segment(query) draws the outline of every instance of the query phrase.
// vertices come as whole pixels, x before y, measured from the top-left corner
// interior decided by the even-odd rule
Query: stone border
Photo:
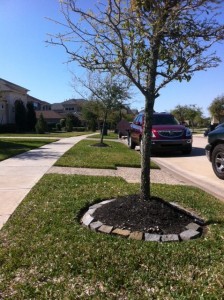
[[[205,225],[204,221],[193,213],[188,211],[175,203],[167,203],[170,205],[177,209],[178,209],[193,217],[197,222],[192,222],[187,225],[185,230],[179,234],[165,234],[163,235],[159,234],[145,233],[138,231],[134,231],[126,230],[118,228],[114,228],[113,226],[109,226],[95,219],[93,215],[96,210],[103,205],[111,202],[117,199],[109,199],[111,200],[106,200],[94,205],[90,206],[88,210],[81,219],[82,226],[86,227],[94,231],[108,234],[117,235],[127,238],[138,240],[150,241],[159,242],[170,242],[185,241],[198,238],[202,235],[203,229],[202,225]]]

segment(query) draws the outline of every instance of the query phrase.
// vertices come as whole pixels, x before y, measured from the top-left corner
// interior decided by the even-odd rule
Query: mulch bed
[[[120,197],[109,203],[103,205],[95,211],[93,215],[95,219],[109,226],[113,226],[116,228],[126,229],[132,231],[140,231],[146,233],[171,234],[179,234],[185,230],[185,226],[192,222],[195,222],[195,218],[174,207],[160,198],[152,197],[149,202],[140,200],[140,195],[130,195],[128,196]]]

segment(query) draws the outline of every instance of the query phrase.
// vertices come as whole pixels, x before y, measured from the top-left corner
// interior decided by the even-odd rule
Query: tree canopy
[[[224,95],[222,95],[217,97],[212,101],[212,102],[208,108],[209,111],[211,115],[217,119],[219,123],[223,120],[224,116]]]
[[[194,129],[195,121],[200,119],[203,116],[202,109],[195,104],[190,104],[192,105],[183,105],[185,106],[178,105],[170,112],[182,123],[186,123],[184,122],[188,121],[190,126],[192,126]]]
[[[141,185],[141,194],[143,199],[150,199],[150,158],[151,140],[152,118],[154,103],[159,94],[160,89],[164,88],[169,82],[176,80],[180,81],[185,80],[189,81],[195,72],[217,66],[220,61],[216,54],[212,49],[213,44],[224,40],[224,26],[217,17],[217,13],[221,12],[220,7],[223,1],[219,0],[160,0],[116,0],[94,1],[91,5],[93,10],[82,8],[82,1],[70,0],[65,1],[61,0],[61,9],[65,19],[65,23],[55,22],[63,26],[64,31],[52,37],[49,43],[63,46],[70,57],[69,61],[75,61],[81,66],[92,71],[107,71],[127,77],[139,90],[145,97],[145,123],[143,135]]]

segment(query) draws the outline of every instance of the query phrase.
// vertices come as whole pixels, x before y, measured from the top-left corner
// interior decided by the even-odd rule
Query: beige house
[[[51,109],[59,113],[63,113],[66,114],[70,113],[75,114],[79,114],[82,110],[83,105],[86,103],[86,100],[82,99],[70,99],[60,103],[55,103],[51,105]]]
[[[0,125],[3,124],[15,123],[15,104],[16,100],[22,100],[25,106],[26,106],[27,102],[32,102],[34,105],[35,110],[50,110],[51,108],[50,104],[28,95],[29,90],[25,88],[8,81],[1,78],[0,79]]]
[[[27,94],[29,90],[0,78],[0,124],[14,123],[15,121],[15,108],[14,110],[16,100],[22,100],[26,105],[27,101]]]

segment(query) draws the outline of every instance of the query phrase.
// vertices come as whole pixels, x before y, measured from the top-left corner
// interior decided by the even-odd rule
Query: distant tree
[[[224,95],[222,95],[217,97],[212,101],[212,102],[208,108],[209,112],[210,112],[211,116],[215,117],[218,121],[219,123],[223,120],[224,116]]]
[[[26,124],[27,126],[26,120],[27,114],[26,109],[22,100],[20,99],[19,99],[15,101],[15,119],[16,127],[19,132],[22,132],[26,130]]]
[[[81,122],[81,121],[78,116],[74,115],[73,116],[73,120],[72,118],[73,122],[73,126],[76,127],[80,127],[82,125]]]
[[[66,117],[65,122],[65,130],[68,132],[72,132],[73,128],[73,116],[72,114],[68,114]]]
[[[176,118],[179,122],[184,123],[186,120],[186,106],[177,105],[172,111],[171,109],[171,112]]]
[[[81,66],[91,71],[111,72],[113,74],[118,74],[130,79],[135,86],[145,98],[145,112],[142,153],[141,198],[148,201],[150,197],[150,166],[151,144],[152,118],[155,101],[161,89],[174,80],[181,81],[189,81],[195,72],[218,66],[220,60],[213,51],[209,51],[214,44],[224,40],[224,29],[223,18],[217,19],[217,13],[222,11],[218,5],[224,2],[220,0],[185,0],[181,1],[175,0],[130,0],[124,1],[120,0],[90,1],[94,4],[91,12],[80,0],[61,1],[61,10],[64,16],[65,24],[57,23],[63,26],[64,32],[58,34],[50,40],[51,44],[62,46],[69,55],[69,61],[76,61]]]
[[[60,124],[61,128],[64,128],[65,126],[65,119],[63,118],[64,119],[60,119]]]
[[[98,76],[93,79],[95,79],[89,87],[92,94],[91,99],[101,104],[103,115],[103,123],[101,133],[101,138],[100,143],[103,144],[103,137],[106,130],[107,119],[109,114],[114,110],[119,110],[125,101],[130,97],[129,92],[129,88],[130,84],[126,80],[118,78],[120,77],[115,77],[110,74],[104,76]]]
[[[26,119],[27,123],[27,127],[28,131],[35,131],[35,126],[37,121],[36,114],[34,108],[33,102],[27,102],[26,108],[27,110],[27,115]]]
[[[186,115],[187,120],[189,120],[189,124],[192,128],[193,132],[194,130],[196,120],[198,117],[202,117],[203,115],[202,108],[200,108],[194,104],[192,105],[187,106]]]
[[[97,128],[98,122],[97,123],[98,118],[97,114],[93,111],[93,105],[92,101],[88,101],[83,107],[82,114],[82,116],[85,121],[87,125],[88,130],[95,132]]]
[[[186,105],[184,106],[178,105],[170,112],[182,123],[186,123],[184,122],[188,121],[194,132],[194,128],[196,119],[201,118],[202,118],[203,114],[202,109],[197,106],[194,104],[190,105]]]
[[[42,113],[41,112],[39,119],[37,121],[36,126],[35,124],[36,133],[40,134],[44,134],[47,130],[47,124],[44,118]]]
[[[113,76],[111,73],[89,72],[87,74],[87,78],[79,78],[74,75],[74,80],[75,84],[73,85],[75,90],[85,99],[84,92],[87,96],[90,92],[89,100],[84,107],[84,114],[88,112],[88,117],[98,116],[98,121],[101,121],[101,138],[100,143],[103,144],[103,137],[106,130],[107,119],[110,113],[114,110],[118,111],[122,108],[125,101],[130,97],[129,93],[130,85],[130,81],[126,80],[122,77],[118,76]],[[76,87],[76,82],[82,85],[82,91],[78,90]],[[90,108],[93,109],[91,114],[90,112]],[[92,121],[92,126],[94,123]]]
[[[84,119],[89,129],[93,131],[96,131],[96,129],[100,129],[100,125],[101,121],[103,118],[103,108],[101,104],[97,101],[89,99],[85,104],[83,107],[82,114],[83,119]]]

